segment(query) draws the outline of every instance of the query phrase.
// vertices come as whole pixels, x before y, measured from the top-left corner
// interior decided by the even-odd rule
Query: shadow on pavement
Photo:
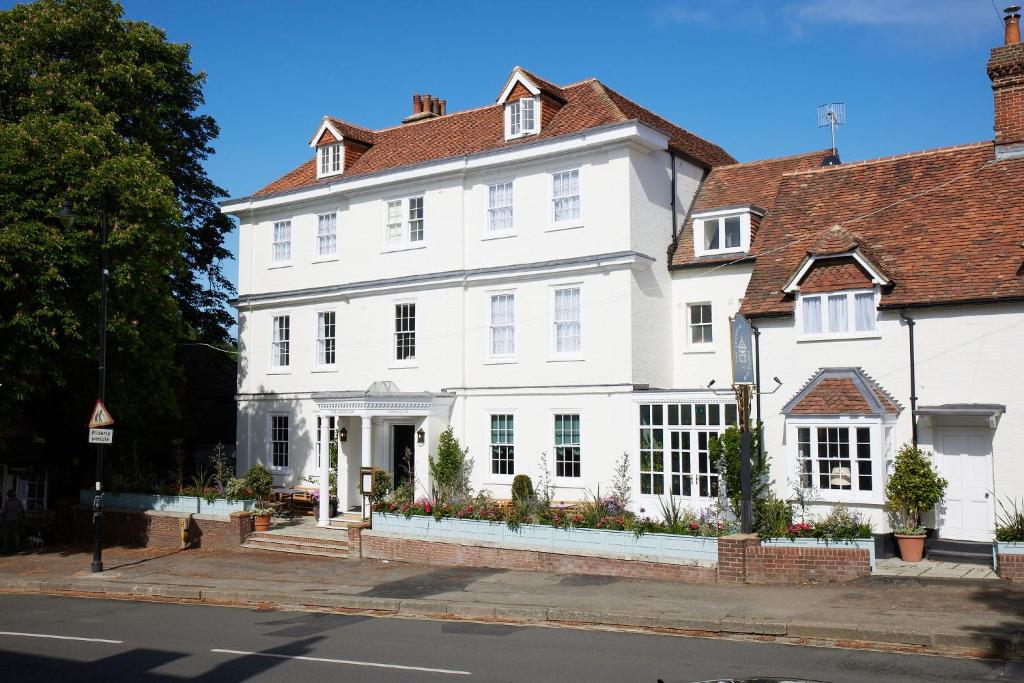
[[[469,584],[498,573],[504,570],[449,568],[444,568],[422,572],[414,576],[379,584],[359,594],[368,597],[404,599],[420,598],[445,593],[464,591]]]

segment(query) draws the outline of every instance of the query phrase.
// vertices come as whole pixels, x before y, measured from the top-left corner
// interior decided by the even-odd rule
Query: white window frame
[[[584,360],[584,326],[583,297],[584,289],[581,283],[571,282],[551,285],[549,297],[550,332],[549,361],[573,361]],[[574,351],[558,351],[558,333],[559,325],[573,322],[568,320],[560,321],[556,319],[557,292],[561,291],[577,289],[579,302],[577,322],[579,331],[579,348]]]
[[[583,216],[582,191],[584,175],[581,167],[575,167],[551,171],[548,178],[549,194],[549,231],[582,227],[583,223]],[[576,173],[577,185],[577,191],[575,195],[569,194],[556,197],[555,186],[556,181],[561,175]],[[567,198],[576,197],[578,212],[577,216],[565,218],[561,220],[557,219],[556,201]]]
[[[273,221],[271,225],[271,267],[282,267],[291,265],[292,259],[293,245],[292,234],[292,221],[290,220]],[[283,230],[287,230],[287,239],[279,239],[279,235],[278,231],[279,227]]]
[[[317,147],[317,177],[321,178],[342,174],[344,167],[344,146],[342,142],[328,144]]]
[[[337,439],[337,434],[340,424],[340,416],[318,414],[316,420],[316,466],[318,473],[321,466],[321,460],[323,451],[323,447],[321,437],[321,421],[325,418],[329,420],[328,425],[328,446]]]
[[[688,350],[705,352],[714,350],[715,332],[715,327],[714,323],[715,317],[714,304],[710,301],[688,302],[685,307],[685,322],[686,346]],[[707,323],[703,321],[697,325],[704,326],[710,326],[711,334],[711,341],[703,342],[693,342],[693,329],[692,314],[694,308],[707,306],[710,310],[710,319]]]
[[[521,98],[506,103],[504,108],[505,128],[505,139],[510,140],[540,133],[541,115],[542,102],[539,96]],[[533,119],[532,126],[527,126],[524,115],[526,106],[523,102],[528,102],[533,111]]]
[[[552,456],[551,463],[554,480],[578,483],[583,481],[585,470],[584,466],[582,440],[583,415],[581,410],[557,410],[551,412],[550,433],[552,440]],[[557,420],[559,416],[576,416],[578,424],[577,441],[573,444],[558,444],[556,436]],[[558,474],[558,448],[578,448],[579,473],[575,475]]]
[[[390,252],[421,248],[426,246],[425,234],[426,210],[425,193],[417,193],[404,196],[387,199],[383,202],[383,222],[384,226],[383,243],[383,252]],[[419,202],[420,217],[416,219],[411,218],[412,204],[417,201]],[[393,216],[391,210],[396,204],[398,208],[398,217]],[[392,227],[398,227],[397,237],[392,238]],[[419,239],[412,239],[415,230],[419,235]],[[413,224],[419,220],[419,227]]]
[[[488,357],[492,360],[510,362],[515,360],[517,351],[517,335],[516,320],[517,304],[515,291],[505,290],[489,292],[487,300],[488,304]],[[496,322],[494,316],[494,300],[500,298],[509,298],[511,302],[511,321]],[[499,353],[495,351],[495,331],[500,328],[511,330],[510,348],[507,353]]]
[[[396,367],[416,366],[419,350],[417,340],[419,309],[417,301],[413,300],[404,300],[391,302],[391,316],[390,323],[392,331],[392,343],[391,358]],[[400,307],[413,306],[412,325],[412,330],[398,330]],[[405,358],[399,358],[399,335],[409,334],[411,332],[412,348],[412,355]],[[408,315],[401,318],[408,319]]]
[[[515,235],[515,222],[514,199],[515,185],[513,180],[505,180],[488,183],[483,186],[484,190],[484,239],[506,237]],[[492,189],[507,186],[507,203],[501,204],[492,204]],[[508,226],[504,228],[496,228],[494,219],[498,211],[508,211]]]
[[[317,214],[317,229],[314,261],[318,262],[338,260],[338,225],[339,211],[330,211],[321,214]],[[333,231],[328,233],[323,233],[322,226],[324,219],[332,219],[333,225]],[[325,250],[325,245],[333,245],[332,250]]]
[[[515,460],[516,440],[515,413],[511,411],[500,412],[496,411],[488,411],[487,416],[488,444],[488,458],[490,465],[488,469],[489,476],[501,480],[506,480],[515,476]],[[511,440],[506,442],[494,442],[493,418],[506,418],[506,427],[505,432],[510,432]],[[499,461],[495,461],[495,449],[506,449],[506,458],[500,459],[508,463],[508,472],[495,472],[495,466]],[[507,427],[511,422],[511,428]]]
[[[694,254],[698,257],[719,255],[740,254],[748,252],[750,248],[751,232],[751,210],[727,210],[702,212],[693,214]],[[740,218],[740,245],[733,247],[724,248],[725,234],[725,221],[729,218]],[[719,247],[715,249],[706,249],[705,244],[705,230],[711,223],[717,223],[719,231]]]
[[[268,414],[268,446],[267,457],[268,469],[274,472],[291,472],[291,457],[290,439],[291,435],[292,421],[289,414],[284,412],[273,412]],[[283,442],[279,440],[275,440],[275,427],[274,423],[276,418],[284,418],[286,425],[286,438]],[[284,443],[285,465],[275,465],[274,456],[274,446],[278,443]]]
[[[291,311],[277,311],[270,314],[270,368],[267,373],[274,374],[282,374],[291,372],[293,355],[291,342],[292,338]],[[278,323],[280,319],[285,319],[287,330],[287,339],[277,339]],[[279,364],[281,348],[283,344],[288,363]]]
[[[787,441],[790,485],[802,487],[803,464],[800,454],[799,428],[809,428],[811,440],[810,457],[812,465],[810,490],[814,491],[816,500],[826,503],[878,504],[884,503],[884,489],[887,477],[885,429],[890,423],[874,416],[795,417],[787,418]],[[820,473],[817,449],[817,428],[837,428],[850,430],[851,490],[820,488]],[[856,455],[857,427],[869,429],[870,435],[872,491],[859,491],[859,463]]]
[[[878,338],[878,311],[879,291],[876,287],[871,289],[864,288],[847,290],[807,293],[799,293],[795,302],[795,319],[798,341],[819,341],[843,339]],[[834,332],[830,330],[828,309],[830,297],[846,296],[847,300],[847,329]],[[869,330],[856,330],[856,303],[857,295],[871,294],[873,300],[874,318],[874,328]],[[806,300],[817,298],[820,302],[820,333],[806,333],[804,307]]]
[[[321,309],[316,311],[316,330],[315,335],[316,343],[314,363],[316,370],[334,370],[337,366],[338,344],[338,336],[337,311],[333,309]],[[327,338],[325,327],[321,322],[322,317],[327,315],[334,316],[331,325],[333,336]],[[326,362],[325,358],[329,341],[333,360]]]

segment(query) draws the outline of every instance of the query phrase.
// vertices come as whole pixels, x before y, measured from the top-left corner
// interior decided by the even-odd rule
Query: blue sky
[[[206,109],[222,127],[215,154],[207,164],[209,175],[233,197],[248,194],[311,156],[306,142],[325,113],[371,128],[393,125],[410,112],[413,92],[428,92],[447,99],[449,112],[493,103],[511,68],[517,63],[558,84],[593,76],[686,128],[717,142],[741,161],[784,155],[828,146],[828,131],[816,129],[816,105],[839,100],[847,104],[849,123],[839,131],[839,149],[845,161],[992,138],[991,89],[984,69],[989,48],[1002,43],[1002,25],[992,0],[842,0],[589,2],[338,2],[195,0],[124,0],[127,16],[163,27],[172,41],[191,43],[194,67],[207,72]],[[225,264],[233,280],[238,267]]]

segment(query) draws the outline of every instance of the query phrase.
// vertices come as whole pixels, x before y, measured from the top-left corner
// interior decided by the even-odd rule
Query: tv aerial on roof
[[[836,150],[836,127],[840,125],[845,125],[847,121],[846,116],[846,108],[845,103],[839,102],[835,103],[825,104],[817,106],[818,128],[829,126],[831,129],[832,143],[832,154],[827,161],[827,165],[838,163],[838,156]]]

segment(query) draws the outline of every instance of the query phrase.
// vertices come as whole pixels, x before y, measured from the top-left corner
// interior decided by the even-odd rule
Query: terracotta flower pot
[[[900,556],[903,561],[915,563],[921,561],[923,557],[925,540],[926,535],[910,535],[894,534],[898,544]]]
[[[256,531],[265,531],[269,530],[271,522],[271,515],[262,515],[260,516],[254,516],[254,527]]]

